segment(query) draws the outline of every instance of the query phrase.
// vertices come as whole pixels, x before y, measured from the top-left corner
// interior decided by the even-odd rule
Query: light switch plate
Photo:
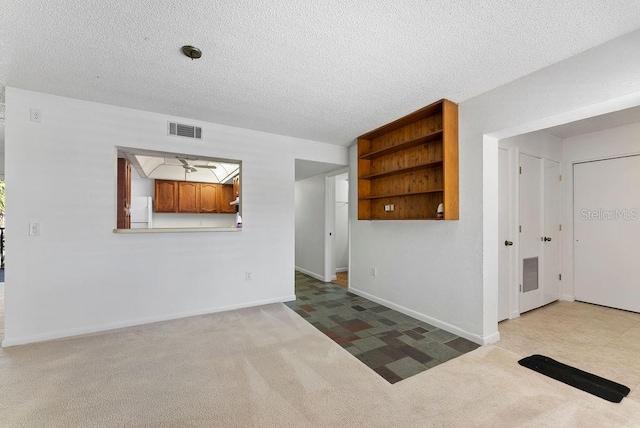
[[[29,236],[41,236],[41,226],[39,222],[31,222],[33,223],[29,223]]]

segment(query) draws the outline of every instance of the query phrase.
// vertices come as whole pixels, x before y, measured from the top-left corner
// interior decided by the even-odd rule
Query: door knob
[[[505,240],[504,245],[507,246],[512,246],[513,244],[513,242],[511,241]]]
[[[548,242],[552,240],[552,238],[548,237],[544,237],[544,242]]]

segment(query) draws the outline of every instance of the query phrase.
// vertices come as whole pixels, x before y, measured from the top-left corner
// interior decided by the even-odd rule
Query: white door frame
[[[325,201],[324,238],[324,282],[330,282],[336,279],[335,252],[334,240],[335,230],[335,210],[336,206],[335,183],[335,176],[349,172],[349,167],[345,167],[325,175]]]

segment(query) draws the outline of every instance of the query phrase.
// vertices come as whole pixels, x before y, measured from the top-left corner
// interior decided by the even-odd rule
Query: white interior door
[[[509,295],[511,271],[511,256],[510,254],[513,250],[513,239],[510,235],[510,209],[509,186],[509,172],[508,151],[504,149],[498,149],[499,163],[498,173],[499,189],[499,234],[498,239],[499,261],[498,322],[509,318],[510,309],[509,306]]]
[[[521,170],[519,182],[519,221],[520,225],[519,244],[519,250],[520,286],[519,312],[522,313],[539,307],[543,304],[542,296],[540,271],[542,247],[542,192],[542,159],[521,153],[518,158]]]
[[[574,164],[574,264],[575,298],[578,300],[631,311],[640,312],[640,288],[637,283],[640,276],[640,264],[638,260],[640,249],[640,156],[629,157]]]
[[[560,232],[559,228],[560,222],[560,166],[558,162],[552,161],[547,159],[543,159],[544,171],[543,235],[542,270],[541,268],[542,278],[543,304],[547,304],[560,299]]]

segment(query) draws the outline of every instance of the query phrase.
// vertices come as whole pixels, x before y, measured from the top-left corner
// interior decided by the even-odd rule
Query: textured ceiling
[[[348,146],[356,136],[441,98],[462,101],[640,27],[640,2],[636,0],[447,0],[275,1],[145,0],[139,1],[91,0],[43,1],[27,0],[4,0],[0,17],[0,84],[60,95],[232,125]],[[203,59],[192,61],[181,54],[180,47],[188,43],[203,49]]]

